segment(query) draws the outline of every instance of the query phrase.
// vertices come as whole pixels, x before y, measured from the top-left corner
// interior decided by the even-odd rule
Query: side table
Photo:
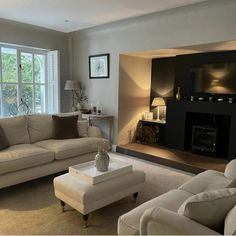
[[[101,114],[102,115],[86,114],[82,114],[82,118],[88,120],[90,125],[92,125],[92,121],[98,121],[103,120],[107,121],[109,126],[108,127],[108,138],[111,145],[112,143],[112,138],[113,122],[113,116]]]
[[[165,122],[156,120],[140,120],[141,126],[140,125],[141,131],[141,141],[143,142],[150,143],[154,143],[162,145],[166,144],[165,143]]]

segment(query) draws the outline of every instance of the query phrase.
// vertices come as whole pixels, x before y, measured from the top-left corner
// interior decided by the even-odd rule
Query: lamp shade
[[[64,90],[78,90],[80,87],[79,81],[77,80],[67,80],[64,87]]]
[[[165,102],[163,98],[161,97],[155,97],[152,102],[151,106],[155,107],[156,106],[165,106]]]

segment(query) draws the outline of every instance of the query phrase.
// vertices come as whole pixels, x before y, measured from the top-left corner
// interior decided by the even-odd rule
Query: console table
[[[99,121],[103,120],[107,121],[109,126],[108,127],[108,138],[110,142],[111,145],[112,143],[112,136],[113,120],[114,117],[113,116],[101,114],[102,115],[90,114],[82,114],[82,118],[88,120],[90,125],[92,125],[92,121]]]

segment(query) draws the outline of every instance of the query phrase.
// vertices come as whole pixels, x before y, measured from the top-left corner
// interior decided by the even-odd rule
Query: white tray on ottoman
[[[56,197],[61,200],[61,204],[64,212],[64,207],[65,203],[69,205],[83,214],[83,218],[85,222],[85,226],[87,227],[88,214],[94,211],[112,203],[133,194],[133,195],[136,200],[138,193],[143,187],[145,180],[145,174],[140,171],[130,171],[130,172],[120,175],[116,177],[110,178],[104,181],[94,185],[87,182],[78,176],[76,177],[68,173],[54,178],[54,188]]]
[[[127,173],[132,171],[132,165],[115,159],[110,159],[110,161],[108,171],[104,172],[97,171],[96,167],[95,166],[95,161],[92,161],[80,164],[70,167],[69,168],[69,174],[70,174],[83,180],[91,184],[96,184],[107,180]]]

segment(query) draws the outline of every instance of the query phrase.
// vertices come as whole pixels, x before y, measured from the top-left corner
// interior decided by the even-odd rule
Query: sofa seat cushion
[[[1,151],[0,152],[0,175],[6,173],[15,171],[28,168],[31,167],[41,165],[50,162],[54,160],[54,154],[51,152],[45,149],[35,146],[31,144],[21,144],[19,145],[15,145]]]
[[[66,139],[60,140],[56,139],[52,139],[39,142],[38,142],[34,144],[40,147],[45,148],[55,153],[55,159],[61,160],[62,159],[70,158],[89,153],[94,152],[98,151],[97,150],[96,144],[101,141],[108,142],[106,139],[88,137],[86,138]]]
[[[194,195],[205,191],[209,191],[214,190],[226,188],[233,187],[232,184],[233,181],[232,180],[225,177],[223,173],[211,170],[209,170],[204,172],[203,172],[195,176],[187,182],[180,186],[179,189],[190,192],[190,193],[194,194]]]
[[[149,201],[144,203],[125,214],[120,217],[118,221],[118,234],[121,235],[129,235],[131,234],[138,235],[139,233],[140,220],[145,210],[152,207],[162,207],[172,211],[177,212],[179,208],[185,200],[194,195],[191,195],[193,194],[180,190],[176,190],[176,189],[170,191],[155,198]]]

